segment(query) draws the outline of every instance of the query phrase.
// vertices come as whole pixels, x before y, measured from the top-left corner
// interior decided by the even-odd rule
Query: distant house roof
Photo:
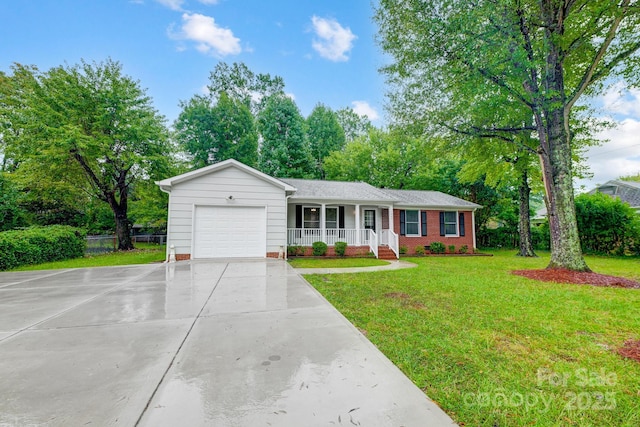
[[[588,192],[591,194],[598,192],[618,198],[622,201],[628,203],[633,208],[640,209],[640,182],[616,180],[612,180]]]
[[[474,209],[481,208],[482,206],[438,191],[404,190],[398,190],[382,189],[382,191],[395,199],[397,205],[402,206],[413,207],[453,208],[462,209]]]
[[[290,199],[307,199],[326,200],[347,201],[368,202],[391,203],[396,202],[395,198],[368,184],[363,182],[349,182],[299,179],[288,179],[280,179],[287,184],[298,189]]]

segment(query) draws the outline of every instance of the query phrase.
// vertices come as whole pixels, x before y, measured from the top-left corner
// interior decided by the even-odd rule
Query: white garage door
[[[197,206],[195,212],[194,239],[194,258],[246,257],[264,257],[266,253],[266,209],[262,207],[223,207]]]

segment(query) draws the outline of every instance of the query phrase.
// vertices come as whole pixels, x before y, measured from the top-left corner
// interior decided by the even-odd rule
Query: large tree
[[[210,83],[208,87],[209,92],[214,101],[223,93],[232,99],[240,101],[248,107],[254,116],[258,114],[264,106],[264,101],[271,96],[275,94],[284,94],[284,80],[279,76],[272,76],[269,74],[255,73],[251,70],[243,63],[234,63],[230,65],[224,62],[219,62],[210,74]]]
[[[331,152],[341,150],[345,143],[345,133],[338,121],[335,113],[328,107],[322,104],[317,104],[306,120],[306,127],[307,137],[312,158],[314,162],[314,176],[321,179],[325,177],[324,165],[324,160]]]
[[[253,167],[257,166],[258,148],[258,136],[255,126],[254,119],[248,107],[239,100],[231,98],[223,91],[213,105],[208,97],[196,95],[187,102],[181,103],[182,111],[174,124],[176,140],[191,158],[192,167],[199,168],[231,158],[235,159]]]
[[[128,211],[130,194],[137,181],[153,178],[162,172],[172,153],[163,119],[152,106],[151,101],[137,81],[123,74],[121,64],[110,60],[100,63],[83,63],[73,66],[61,66],[42,73],[34,67],[14,66],[12,79],[15,83],[2,95],[10,98],[12,107],[3,109],[2,113],[12,128],[11,138],[7,142],[8,148],[20,162],[15,174],[22,174],[24,181],[64,180],[64,185],[78,189],[78,194],[85,192],[108,204],[114,216],[119,250],[132,249]],[[77,204],[86,203],[81,198]]]
[[[549,215],[552,254],[549,266],[588,271],[582,255],[576,222],[573,190],[571,114],[581,96],[596,94],[615,77],[622,76],[630,83],[638,83],[640,7],[630,0],[416,0],[381,0],[376,13],[382,48],[395,59],[385,70],[396,91],[390,104],[423,119],[459,96],[468,96],[479,102],[486,101],[501,104],[505,110],[525,110],[532,117],[533,129],[528,129],[529,121],[512,123],[498,130],[488,126],[481,131],[529,131],[538,139],[535,149],[540,161]],[[465,110],[460,110],[457,119],[446,124],[454,128],[465,122]],[[467,94],[457,86],[470,90]],[[473,87],[484,89],[481,93]],[[482,128],[484,124],[473,124]]]
[[[292,99],[282,94],[275,94],[266,99],[264,108],[258,116],[258,129],[262,138],[259,165],[262,172],[277,177],[300,178],[310,178],[313,174],[311,158],[305,132],[305,122],[298,108]]]

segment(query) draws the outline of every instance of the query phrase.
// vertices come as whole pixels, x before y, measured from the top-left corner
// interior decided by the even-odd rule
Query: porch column
[[[473,243],[473,247],[474,253],[477,248],[476,247],[476,241],[475,222],[475,209],[471,211],[472,217],[472,229]]]
[[[393,206],[391,205],[389,206],[388,207],[388,230],[394,231],[394,225],[393,210]]]
[[[359,205],[355,205],[355,218],[356,238],[356,246],[360,246],[361,244],[361,235],[360,228],[361,230],[360,219],[360,205],[358,204]]]
[[[326,223],[325,219],[326,215],[326,204],[322,203],[324,204],[321,204],[320,219],[320,225],[322,237],[321,237],[323,242],[327,244],[326,231]]]

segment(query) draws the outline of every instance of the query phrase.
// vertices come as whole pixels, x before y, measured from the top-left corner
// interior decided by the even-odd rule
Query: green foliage
[[[16,129],[21,129],[20,133],[12,134],[7,144],[12,157],[18,161],[16,172],[22,179],[21,184],[27,188],[40,188],[40,194],[49,194],[48,201],[56,197],[75,199],[76,205],[84,205],[89,193],[92,199],[105,202],[113,210],[120,249],[132,249],[129,233],[131,224],[128,215],[129,194],[140,180],[153,179],[163,175],[171,161],[173,148],[168,140],[164,120],[153,107],[150,99],[137,81],[123,74],[121,64],[110,60],[100,63],[82,63],[78,65],[56,67],[42,73],[37,68],[14,65],[12,80],[14,84],[5,95],[9,97],[14,106],[4,108],[0,113]]]
[[[335,254],[342,257],[345,256],[346,251],[347,247],[347,243],[346,242],[338,241],[339,242],[335,242],[334,246]]]
[[[462,245],[459,250],[459,253],[462,254],[466,254],[468,251],[468,245]]]
[[[326,243],[319,241],[315,242],[313,242],[312,247],[312,252],[313,256],[323,256],[326,254],[328,247]]]
[[[21,197],[14,183],[9,180],[7,174],[0,172],[0,232],[10,230],[24,225],[26,211],[20,206],[20,201]]]
[[[449,245],[448,248],[448,252],[451,253],[455,253],[456,248],[455,245]]]
[[[264,107],[264,101],[271,96],[277,94],[281,95],[284,94],[284,82],[281,76],[272,76],[268,74],[255,73],[248,68],[245,63],[234,63],[230,65],[224,62],[218,62],[215,68],[210,75],[210,83],[208,87],[211,99],[216,100],[224,93],[231,99],[240,102],[247,107],[254,116],[258,114]]]
[[[491,229],[486,227],[481,227],[477,233],[477,243],[480,248],[497,248],[514,249],[518,247],[519,241],[519,234],[517,229],[506,227],[500,227],[495,229]],[[543,225],[532,227],[531,231],[532,235],[532,243],[535,250],[550,250],[550,236],[548,223],[545,222]]]
[[[415,245],[414,252],[415,254],[420,256],[425,254],[425,249],[423,245],[417,245],[416,247]]]
[[[304,256],[305,252],[306,252],[306,248],[302,246],[297,246],[293,245],[295,246],[288,246],[287,251],[288,255],[291,256]]]
[[[336,111],[336,117],[345,134],[345,140],[348,142],[354,141],[355,139],[366,135],[372,127],[371,123],[368,117],[359,115],[350,108],[345,108]]]
[[[260,154],[259,166],[262,172],[275,177],[306,178],[312,175],[311,159],[306,139],[304,119],[294,101],[286,95],[275,95],[268,98],[265,102],[265,107],[258,117],[258,129],[263,139]]]
[[[585,252],[606,254],[613,253],[622,255],[640,241],[640,218],[630,206],[616,198],[600,193],[593,194],[581,194],[575,198],[578,224],[582,247]]]
[[[441,242],[432,242],[430,245],[430,249],[431,253],[436,254],[444,254],[445,252],[445,244]]]
[[[408,251],[408,247],[405,245],[400,245],[399,249],[399,253],[402,255],[407,254]]]
[[[325,174],[323,164],[326,157],[333,151],[340,151],[343,147],[345,143],[345,133],[338,121],[335,113],[328,107],[318,103],[306,120],[307,138],[309,145],[310,151],[314,164],[314,177],[320,179],[324,178]]]
[[[75,228],[57,225],[48,227],[35,227],[22,230],[5,231],[0,233],[0,270],[8,270],[23,265],[37,264],[45,262],[82,257],[86,246],[86,238],[84,232]]]
[[[214,106],[207,97],[197,95],[187,102],[181,104],[182,110],[174,126],[176,130],[175,136],[178,143],[190,155],[193,168],[198,168],[232,158],[253,167],[257,166],[258,148],[258,136],[251,111],[242,101],[230,98],[226,93],[221,92]]]

